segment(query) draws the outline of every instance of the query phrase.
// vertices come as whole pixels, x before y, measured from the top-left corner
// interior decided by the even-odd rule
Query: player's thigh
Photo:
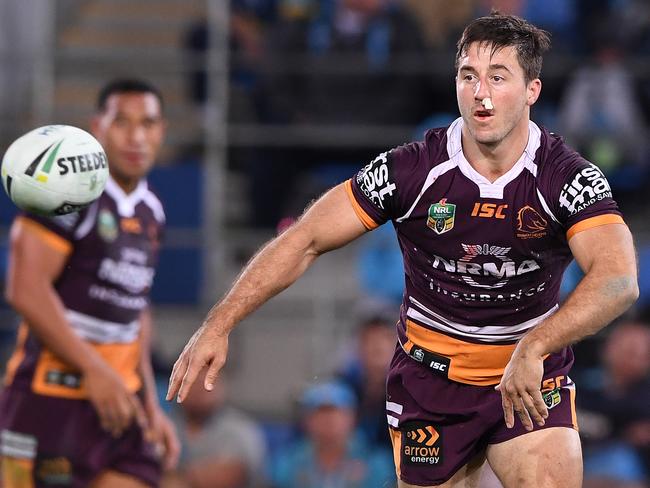
[[[506,488],[523,488],[527,487],[542,488],[580,488],[582,484],[582,457],[580,439],[577,431],[570,428],[558,427],[539,430],[522,435],[501,443],[489,445],[487,451],[487,459],[495,473]]]
[[[475,457],[467,464],[461,468],[445,483],[437,485],[432,485],[426,488],[477,488],[481,479],[481,474],[483,467],[487,464],[485,458],[485,454],[481,453]],[[398,479],[398,488],[423,488],[420,486],[412,485]]]
[[[135,477],[126,474],[111,470],[103,471],[96,479],[95,478],[89,488],[148,488],[149,485]]]

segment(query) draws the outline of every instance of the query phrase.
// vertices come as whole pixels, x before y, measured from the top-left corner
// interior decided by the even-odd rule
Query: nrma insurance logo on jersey
[[[517,263],[508,256],[511,248],[486,244],[462,244],[465,255],[457,260],[443,258],[434,254],[432,266],[450,273],[459,273],[463,281],[473,287],[489,289],[501,288],[506,285],[511,278],[518,276],[540,269],[539,264],[531,258]]]
[[[572,181],[564,185],[560,194],[559,199],[560,206],[568,210],[570,215],[574,215],[585,208],[605,198],[612,198],[611,188],[604,175],[598,167],[593,164],[590,164],[575,175]]]
[[[397,186],[389,180],[388,152],[384,152],[367,165],[357,174],[356,181],[361,191],[376,205],[380,208],[384,210],[384,199],[388,196],[392,196]]]

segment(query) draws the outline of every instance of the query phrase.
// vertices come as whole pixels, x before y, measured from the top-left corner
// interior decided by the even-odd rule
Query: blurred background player
[[[222,374],[216,381],[213,391],[208,392],[197,383],[190,393],[186,401],[174,410],[172,417],[177,429],[182,448],[178,470],[164,476],[162,487],[167,488],[259,488],[263,484],[264,463],[267,456],[264,437],[261,430],[256,423],[240,410],[227,404],[227,386]]]
[[[59,485],[132,488],[157,485],[162,465],[173,466],[178,455],[178,443],[173,427],[159,408],[152,372],[149,349],[152,324],[148,298],[154,275],[165,216],[161,203],[147,186],[146,177],[159,153],[165,133],[162,96],[156,88],[144,81],[123,79],[110,82],[100,91],[91,129],[108,156],[111,177],[102,196],[82,212],[50,218],[23,213],[12,224],[6,299],[23,318],[14,354],[9,361],[0,406],[3,487]]]

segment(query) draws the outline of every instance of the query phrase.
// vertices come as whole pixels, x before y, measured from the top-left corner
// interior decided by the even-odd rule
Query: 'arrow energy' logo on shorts
[[[434,465],[442,463],[443,459],[442,446],[442,435],[441,430],[425,422],[414,421],[402,424],[401,428],[402,434],[402,463],[413,465]]]

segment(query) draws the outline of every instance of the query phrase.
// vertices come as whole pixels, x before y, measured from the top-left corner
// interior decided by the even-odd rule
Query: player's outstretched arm
[[[145,421],[137,398],[127,391],[121,379],[90,346],[76,335],[66,319],[64,307],[53,285],[62,271],[67,260],[67,252],[60,247],[49,244],[35,225],[29,225],[30,220],[18,218],[12,226],[10,235],[11,249],[7,275],[6,298],[9,304],[23,317],[30,328],[50,351],[82,373],[89,397],[99,416],[103,428],[118,437],[136,416],[139,422]]]
[[[354,211],[343,186],[339,185],[328,192],[306,211],[299,221],[282,234],[265,245],[259,253],[249,262],[224,298],[210,310],[202,325],[190,339],[174,366],[167,395],[168,401],[178,394],[178,402],[184,400],[192,384],[203,367],[209,367],[205,380],[205,388],[210,390],[216,376],[226,360],[229,334],[236,324],[264,303],[297,280],[319,255],[342,246],[362,235],[366,230]]]
[[[543,369],[543,357],[597,332],[627,310],[638,299],[637,268],[632,236],[625,224],[611,224],[590,229],[576,234],[569,242],[573,255],[585,274],[578,286],[556,313],[545,320],[523,337],[513,354],[498,388],[501,392],[506,423],[510,428],[514,423],[513,409],[527,428],[532,431],[532,419],[542,426],[547,413],[540,391]]]

